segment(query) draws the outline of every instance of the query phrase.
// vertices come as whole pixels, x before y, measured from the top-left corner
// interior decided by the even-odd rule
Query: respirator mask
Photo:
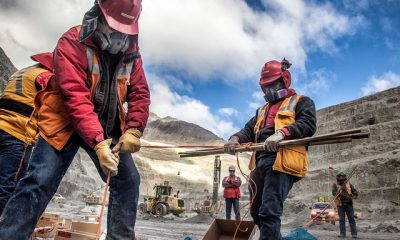
[[[280,99],[285,98],[288,94],[288,90],[286,89],[282,79],[280,79],[270,84],[263,87],[262,88],[263,91],[265,95],[264,96],[264,100],[265,98],[266,102],[274,102]]]
[[[123,52],[127,50],[129,46],[129,35],[127,34],[122,33],[112,29],[106,24],[104,19],[100,19],[98,23],[97,28],[95,31],[94,36],[94,41],[95,43],[101,50],[109,52],[111,54],[117,54],[121,52]]]

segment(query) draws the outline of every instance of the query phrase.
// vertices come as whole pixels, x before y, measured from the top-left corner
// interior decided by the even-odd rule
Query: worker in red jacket
[[[95,3],[91,10],[85,14],[82,25],[69,29],[59,40],[54,53],[55,78],[50,80],[45,90],[37,96],[36,103],[40,108],[38,113],[39,139],[33,152],[27,174],[20,182],[8,203],[0,219],[0,239],[29,240],[37,221],[53,196],[79,148],[83,148],[93,161],[103,180],[111,175],[107,223],[107,239],[130,240],[135,238],[134,230],[139,192],[140,177],[131,155],[140,149],[140,138],[145,128],[149,112],[150,97],[138,45],[138,21],[141,9],[141,0],[102,0]]]
[[[234,210],[235,215],[235,219],[239,221],[240,219],[240,213],[239,200],[241,196],[240,191],[240,187],[242,183],[240,177],[235,176],[235,166],[230,166],[229,169],[229,176],[224,177],[223,182],[222,180],[222,185],[224,188],[224,195],[226,206],[226,219],[230,220],[231,219],[231,215],[232,205]]]

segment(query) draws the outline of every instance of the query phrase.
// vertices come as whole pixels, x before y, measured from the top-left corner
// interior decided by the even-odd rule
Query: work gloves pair
[[[264,147],[265,151],[270,152],[277,152],[278,148],[278,144],[283,140],[285,136],[283,132],[279,130],[276,133],[267,138],[264,143]],[[224,146],[224,152],[230,154],[234,155],[235,153],[234,149],[240,145],[239,140],[238,142],[238,137],[234,136],[232,136]]]
[[[94,149],[99,160],[101,168],[107,176],[109,172],[113,176],[118,175],[119,153],[133,153],[139,151],[141,146],[140,141],[140,137],[142,136],[142,132],[137,129],[128,129],[120,138],[118,143],[112,149],[110,148],[112,141],[111,139],[107,139],[97,144]]]

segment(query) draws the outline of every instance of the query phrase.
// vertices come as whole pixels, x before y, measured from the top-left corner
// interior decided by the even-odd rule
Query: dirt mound
[[[214,219],[215,218],[211,216],[206,214],[200,214],[194,217],[189,218],[183,221],[186,223],[205,223],[210,224]]]
[[[373,229],[372,228],[372,232],[376,233],[380,232],[381,233],[399,233],[400,231],[400,229],[398,227],[391,224],[386,224],[382,223],[378,225]]]

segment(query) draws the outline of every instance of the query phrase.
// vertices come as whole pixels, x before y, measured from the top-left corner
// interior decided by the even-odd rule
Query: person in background
[[[240,209],[239,200],[241,196],[240,189],[240,187],[242,183],[240,177],[236,176],[235,175],[235,166],[230,166],[229,169],[229,176],[224,177],[223,182],[222,180],[222,185],[224,188],[224,195],[226,206],[226,219],[230,221],[231,217],[232,205],[235,214],[235,218],[238,222],[240,219]]]
[[[347,177],[344,172],[340,172],[337,176],[337,183],[333,184],[332,191],[332,195],[335,196],[339,193],[338,197],[335,200],[335,205],[336,203],[339,219],[339,223],[340,235],[337,237],[343,238],[347,237],[346,236],[345,219],[345,215],[347,215],[350,227],[352,237],[357,239],[357,231],[354,213],[353,203],[353,199],[358,197],[359,193],[351,183],[347,182]]]
[[[25,174],[33,146],[38,137],[37,122],[37,112],[34,106],[34,100],[38,92],[44,88],[49,80],[53,75],[53,57],[52,53],[43,53],[31,56],[31,59],[38,63],[22,69],[16,72],[10,77],[7,85],[3,93],[0,98],[0,215],[1,215],[18,182]]]

